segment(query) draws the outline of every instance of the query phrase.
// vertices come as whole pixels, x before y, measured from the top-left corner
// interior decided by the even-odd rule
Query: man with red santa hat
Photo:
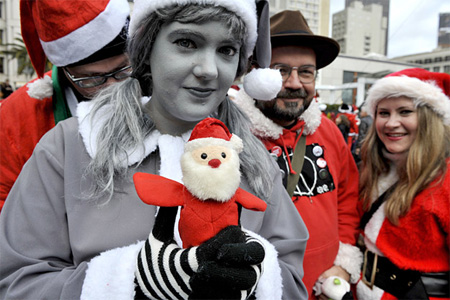
[[[125,53],[130,8],[127,0],[100,0],[72,1],[38,0],[20,0],[21,29],[23,39],[38,78],[34,79],[2,101],[0,113],[0,171],[0,211],[11,188],[25,163],[31,155],[37,143],[43,135],[61,121],[76,115],[76,109],[79,102],[90,100],[97,92],[114,82],[128,78],[131,73],[128,57]],[[47,59],[53,64],[53,69],[45,74]]]

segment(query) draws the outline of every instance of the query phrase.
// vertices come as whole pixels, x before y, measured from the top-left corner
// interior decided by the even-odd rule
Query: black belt
[[[410,270],[404,270],[399,268],[391,262],[388,258],[379,256],[367,250],[364,257],[363,276],[362,281],[371,288],[376,286],[400,299],[428,299],[428,297],[439,297],[446,298],[450,297],[449,284],[450,272],[434,273],[422,273],[418,271]]]

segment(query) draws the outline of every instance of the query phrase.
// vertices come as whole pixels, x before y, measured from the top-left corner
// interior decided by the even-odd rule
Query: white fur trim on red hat
[[[450,99],[444,94],[443,90],[436,85],[433,81],[424,81],[414,77],[402,76],[390,76],[378,80],[369,90],[365,105],[367,108],[369,114],[373,117],[375,116],[376,108],[379,101],[385,98],[391,98],[404,96],[412,99],[416,106],[421,106],[425,105],[429,107],[441,117],[446,125],[450,125]]]
[[[248,95],[255,99],[268,101],[274,99],[280,91],[282,87],[282,77],[279,71],[272,69],[266,68],[264,69],[254,69],[244,77],[244,89]]]
[[[53,83],[51,78],[47,75],[46,74],[43,78],[39,78],[27,84],[27,88],[28,88],[27,92],[30,97],[33,98],[41,100],[47,98],[52,97],[53,93]]]
[[[79,61],[88,57],[104,47],[116,37],[123,28],[129,15],[130,8],[127,0],[110,0],[105,9],[93,19],[87,23],[83,25],[84,20],[80,19],[80,27],[68,34],[52,41],[45,41],[41,40],[41,44],[44,51],[49,60],[56,66],[65,66]],[[73,10],[72,14],[76,16],[77,12]],[[61,19],[61,23],[64,24],[64,19]],[[69,1],[66,5],[70,5]],[[56,27],[54,30],[58,30]]]
[[[250,57],[253,52],[257,37],[257,17],[255,0],[135,0],[133,11],[130,22],[129,33],[131,37],[134,34],[143,20],[156,10],[162,8],[174,5],[180,6],[190,4],[204,5],[209,4],[217,6],[221,6],[232,12],[236,13],[244,22],[246,25],[248,33],[246,38],[247,50],[247,56]]]

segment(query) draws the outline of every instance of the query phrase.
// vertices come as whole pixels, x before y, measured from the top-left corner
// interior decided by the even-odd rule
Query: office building
[[[387,18],[382,16],[382,6],[378,4],[371,4],[366,6],[360,1],[353,1],[350,6],[339,12],[333,14],[332,23],[332,37],[341,45],[341,54],[356,56],[364,56],[376,54],[386,55],[386,50]]]
[[[330,0],[269,0],[270,12],[271,15],[275,14],[283,10],[300,10],[307,21],[310,28],[313,33],[318,35],[329,36],[329,27],[330,5]]]

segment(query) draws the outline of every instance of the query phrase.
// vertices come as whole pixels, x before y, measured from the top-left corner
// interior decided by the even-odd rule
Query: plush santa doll
[[[199,245],[214,236],[221,230],[230,225],[239,225],[239,206],[256,211],[264,211],[267,205],[264,201],[240,188],[240,170],[239,155],[243,147],[241,139],[237,136],[230,133],[227,127],[219,120],[212,118],[207,118],[197,124],[185,146],[185,151],[181,158],[182,180],[184,185],[172,180],[156,175],[144,173],[137,173],[133,176],[137,193],[141,200],[147,204],[165,207],[181,206],[179,226],[179,232],[184,248]]]

